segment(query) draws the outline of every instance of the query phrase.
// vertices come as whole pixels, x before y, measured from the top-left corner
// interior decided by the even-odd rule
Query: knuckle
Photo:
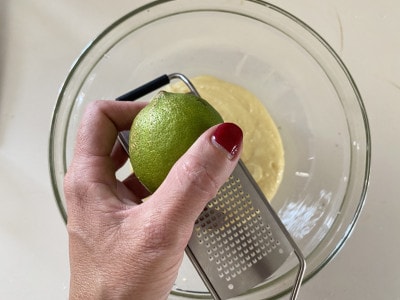
[[[88,187],[85,181],[83,180],[82,180],[81,176],[77,176],[77,175],[75,171],[72,167],[67,172],[64,178],[64,192],[66,199],[67,205],[67,209],[70,204],[77,202],[79,203],[78,199],[84,199],[87,197],[88,191]]]
[[[75,242],[79,242],[79,244],[85,243],[84,244],[88,243],[91,238],[91,237],[84,228],[78,224],[78,222],[72,218],[70,218],[67,223],[67,232],[70,240]]]
[[[103,108],[105,101],[103,100],[95,100],[88,103],[86,111],[87,110],[89,112],[93,111],[94,112],[103,110]]]
[[[209,200],[215,196],[218,190],[219,186],[217,176],[210,172],[210,165],[205,161],[199,157],[193,155],[188,157],[188,159],[184,160],[180,169],[181,174],[178,174],[178,178],[185,181],[183,184],[189,186],[190,192],[194,192],[199,196],[206,198]]]

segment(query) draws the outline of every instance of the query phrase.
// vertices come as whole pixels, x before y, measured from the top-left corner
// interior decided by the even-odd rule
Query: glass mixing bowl
[[[60,92],[53,116],[50,139],[49,154],[52,183],[61,214],[66,219],[63,178],[71,159],[78,124],[86,104],[96,99],[112,99],[165,73],[181,72],[189,77],[208,74],[245,87],[259,98],[273,117],[280,131],[285,151],[285,168],[282,183],[271,203],[306,257],[307,267],[305,278],[309,279],[328,263],[343,245],[351,233],[365,200],[370,168],[370,136],[367,118],[362,99],[350,74],[336,53],[316,32],[291,14],[273,5],[258,0],[201,0],[176,0],[172,1],[156,1],[135,10],[118,20],[97,37],[84,51],[72,68]],[[289,291],[293,284],[296,273],[295,264],[289,263],[263,283],[236,299],[270,299],[279,297]],[[185,258],[170,299],[196,298],[209,300],[210,296],[189,261]],[[130,171],[128,167],[118,177]]]

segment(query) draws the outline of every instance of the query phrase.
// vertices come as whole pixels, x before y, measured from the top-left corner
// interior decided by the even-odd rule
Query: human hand
[[[222,184],[226,181],[236,165],[241,151],[242,131],[235,125],[226,123],[215,126],[206,131],[178,161],[171,170],[168,176],[155,193],[150,196],[133,174],[123,181],[117,180],[115,173],[126,161],[127,157],[120,144],[115,142],[118,132],[129,129],[133,119],[145,104],[137,102],[97,101],[90,104],[85,113],[79,130],[73,159],[64,180],[64,188],[67,204],[70,262],[70,299],[166,299],[175,281],[185,248],[190,238],[195,221],[209,200],[213,198]],[[148,201],[142,203],[141,199],[148,196]]]

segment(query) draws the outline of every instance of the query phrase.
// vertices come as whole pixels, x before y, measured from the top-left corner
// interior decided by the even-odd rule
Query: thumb
[[[220,188],[232,173],[238,161],[241,150],[243,135],[242,130],[236,125],[232,123],[223,123],[210,128],[204,132],[182,157],[177,161],[162,184],[152,196],[152,200],[146,203],[158,206],[158,209],[162,208],[162,217],[166,221],[172,222],[176,221],[176,229],[187,230],[190,236],[195,221],[209,201],[214,198]]]

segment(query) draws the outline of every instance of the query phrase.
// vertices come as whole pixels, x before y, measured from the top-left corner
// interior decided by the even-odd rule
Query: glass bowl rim
[[[358,107],[362,116],[365,133],[365,163],[362,189],[357,206],[355,208],[349,223],[346,224],[346,229],[342,235],[340,240],[325,259],[311,272],[305,276],[303,283],[307,282],[331,261],[341,249],[353,231],[360,215],[366,199],[370,176],[371,156],[371,134],[366,109],[357,86],[353,78],[348,69],[340,57],[324,38],[303,21],[287,11],[275,5],[262,0],[241,0],[247,3],[251,3],[264,6],[284,16],[299,25],[316,39],[329,53],[335,60],[351,86],[358,103]],[[92,40],[87,45],[73,63],[66,77],[59,90],[56,104],[53,110],[50,132],[48,153],[50,177],[53,191],[59,211],[65,223],[67,223],[67,216],[66,209],[62,201],[61,192],[58,187],[57,178],[54,162],[54,146],[52,142],[56,129],[58,112],[62,102],[64,93],[67,89],[76,72],[95,46],[101,42],[105,37],[117,27],[129,19],[153,7],[167,3],[177,1],[175,0],[157,0],[145,4],[129,12],[109,25]],[[276,299],[289,292],[288,288],[268,299]],[[224,10],[217,10],[210,8],[204,10],[213,11],[224,12]],[[193,11],[202,11],[199,9],[193,9]],[[227,9],[226,12],[232,12]],[[64,166],[65,171],[67,166]]]

